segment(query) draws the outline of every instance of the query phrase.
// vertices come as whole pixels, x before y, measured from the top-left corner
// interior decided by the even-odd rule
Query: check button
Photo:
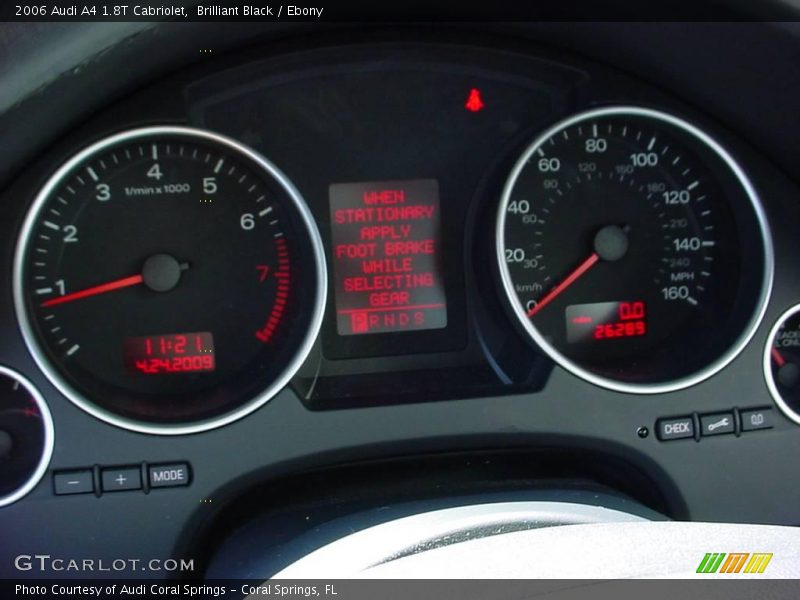
[[[694,438],[694,422],[691,416],[686,417],[680,417],[664,419],[660,419],[657,423],[657,428],[658,438],[663,441],[687,438]]]
[[[134,490],[138,490],[142,488],[141,475],[140,467],[122,467],[120,468],[111,468],[102,470],[102,488],[103,492],[108,492]]]

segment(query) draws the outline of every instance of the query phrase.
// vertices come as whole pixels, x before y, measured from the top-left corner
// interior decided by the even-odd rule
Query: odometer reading
[[[53,383],[76,404],[98,417],[127,428],[156,433],[185,433],[211,428],[240,417],[264,403],[286,383],[308,353],[319,328],[325,292],[324,259],[317,230],[298,192],[271,163],[236,141],[206,131],[180,127],[152,127],[122,133],[88,147],[57,171],[36,199],[25,224],[16,257],[15,299],[28,346]]]
[[[214,371],[215,365],[213,335],[209,332],[191,333],[137,337],[124,340],[124,357],[126,368],[131,374],[163,374],[193,372]]]
[[[700,381],[729,362],[748,340],[762,315],[772,275],[771,246],[760,205],[746,177],[730,156],[706,134],[680,119],[652,110],[622,107],[595,110],[570,118],[548,130],[529,147],[517,163],[507,183],[498,216],[497,249],[503,283],[517,317],[533,339],[553,358],[576,374],[600,385],[623,391],[651,392],[668,391]],[[748,261],[742,261],[742,248],[748,248]]]
[[[646,306],[644,302],[603,302],[568,306],[565,311],[568,342],[573,343],[615,339],[629,337],[642,336],[646,334]]]

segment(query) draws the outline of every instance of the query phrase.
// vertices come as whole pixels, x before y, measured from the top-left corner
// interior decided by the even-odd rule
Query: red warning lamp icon
[[[472,112],[477,112],[483,109],[485,105],[481,98],[480,90],[474,88],[470,90],[465,106],[466,109]]]

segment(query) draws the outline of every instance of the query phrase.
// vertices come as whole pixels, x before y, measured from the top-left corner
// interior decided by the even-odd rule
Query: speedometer
[[[153,433],[189,433],[223,425],[260,407],[285,385],[308,354],[320,328],[326,285],[324,258],[317,228],[299,192],[272,163],[234,140],[200,129],[167,126],[129,130],[98,142],[76,155],[57,171],[39,193],[22,228],[15,264],[15,298],[25,340],[38,364],[62,393],[87,412],[121,427]]]
[[[697,383],[727,365],[746,344],[762,316],[772,281],[772,249],[763,211],[752,185],[731,155],[707,134],[682,119],[658,111],[635,107],[610,107],[578,114],[549,128],[526,149],[508,177],[497,217],[497,248],[501,279],[512,310],[523,329],[542,349],[567,370],[598,385],[621,391],[652,393],[674,390]]]

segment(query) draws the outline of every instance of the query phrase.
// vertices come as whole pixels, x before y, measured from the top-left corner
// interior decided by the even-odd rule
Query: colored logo
[[[705,574],[716,573],[735,574],[742,573],[759,574],[764,573],[774,553],[706,553],[704,557],[697,568],[696,572]]]

